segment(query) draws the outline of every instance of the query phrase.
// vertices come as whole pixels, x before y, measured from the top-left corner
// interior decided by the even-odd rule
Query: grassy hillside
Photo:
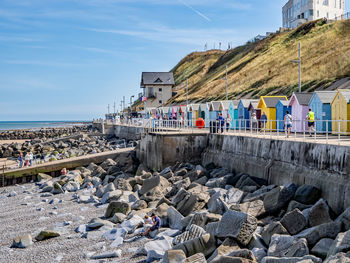
[[[178,93],[171,102],[180,102],[186,100],[185,90],[186,78],[189,78],[189,100],[194,101],[220,99],[225,99],[225,80],[221,79],[225,76],[225,65],[228,65],[228,89],[229,99],[245,97],[250,98],[257,98],[262,95],[269,95],[278,94],[289,95],[298,89],[298,65],[289,61],[298,58],[298,42],[301,41],[302,65],[302,91],[309,91],[326,88],[339,79],[350,76],[350,19],[334,23],[326,24],[322,19],[304,24],[295,30],[272,35],[260,42],[247,44],[226,52],[215,50],[204,52],[195,52],[185,57],[173,69],[176,85],[175,89]]]

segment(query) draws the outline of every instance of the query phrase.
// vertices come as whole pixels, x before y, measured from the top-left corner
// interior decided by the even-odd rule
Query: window
[[[328,6],[329,5],[329,1],[327,0],[323,0],[323,5]]]
[[[162,100],[159,100],[159,104],[162,104]]]
[[[317,17],[319,17],[319,10],[317,10]]]
[[[162,88],[159,88],[159,92],[162,92]]]
[[[327,11],[327,20],[329,17],[329,13]]]
[[[310,9],[309,11],[309,15],[312,16],[313,16],[313,9]]]

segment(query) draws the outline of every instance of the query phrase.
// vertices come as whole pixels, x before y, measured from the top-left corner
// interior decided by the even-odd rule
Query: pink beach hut
[[[313,95],[313,93],[307,93],[303,92],[301,93],[293,93],[293,94],[289,102],[289,105],[292,109],[292,114],[293,120],[292,131],[301,132],[308,129],[307,128],[306,117],[308,113],[309,109],[309,103]]]

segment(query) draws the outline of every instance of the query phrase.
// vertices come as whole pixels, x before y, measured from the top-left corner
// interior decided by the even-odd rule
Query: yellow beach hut
[[[350,89],[341,89],[339,90],[338,90],[336,95],[331,103],[332,113],[332,128],[333,132],[350,133]]]
[[[262,116],[264,112],[267,117],[266,129],[271,130],[269,129],[276,130],[276,106],[279,101],[286,101],[288,100],[286,96],[261,96],[257,107],[259,109],[261,109],[261,114]]]

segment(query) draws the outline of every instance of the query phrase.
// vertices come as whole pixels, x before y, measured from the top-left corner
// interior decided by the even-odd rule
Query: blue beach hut
[[[238,106],[239,102],[238,100],[235,100],[231,101],[229,106],[228,113],[230,115],[231,119],[231,129],[237,129],[238,127]]]
[[[218,114],[221,112],[222,108],[221,102],[217,101],[213,101],[213,103],[212,101],[209,107],[209,111],[210,121],[214,121],[218,118]]]
[[[328,132],[332,131],[332,122],[331,120],[332,118],[331,103],[336,95],[337,91],[315,91],[311,99],[310,98],[309,106],[315,114],[315,128],[317,132],[326,132],[327,130],[327,120],[328,122]]]
[[[279,100],[276,105],[276,111],[277,129],[280,131],[284,131],[284,116],[286,115],[286,111],[289,111],[290,114],[292,114],[292,109],[289,105],[289,101],[281,100]]]
[[[248,109],[251,102],[258,102],[259,100],[246,99],[242,99],[239,101],[238,108],[238,112],[239,126],[241,129],[248,128],[250,127],[249,116],[249,111]]]

